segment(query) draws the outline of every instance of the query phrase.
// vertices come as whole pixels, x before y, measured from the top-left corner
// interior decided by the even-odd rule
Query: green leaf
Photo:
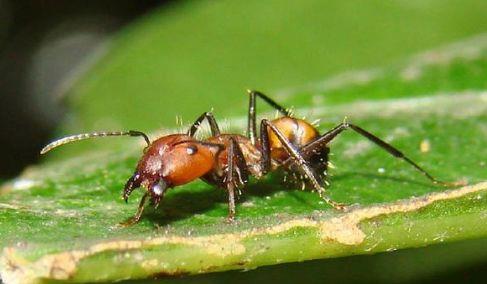
[[[317,194],[285,187],[278,174],[251,183],[239,200],[235,225],[224,222],[227,210],[225,193],[198,180],[169,191],[160,208],[147,210],[140,224],[125,229],[116,225],[134,214],[141,191],[134,192],[127,206],[118,196],[141,154],[143,144],[125,140],[117,143],[110,139],[82,145],[102,145],[84,152],[79,148],[73,151],[74,157],[66,158],[71,145],[58,151],[57,158],[28,169],[18,178],[5,184],[0,191],[0,245],[3,249],[0,264],[1,277],[6,283],[58,280],[91,282],[143,278],[161,275],[195,274],[236,269],[249,269],[272,264],[333,257],[374,253],[487,236],[486,216],[487,190],[486,176],[487,100],[487,37],[482,35],[422,54],[391,67],[349,72],[316,82],[323,60],[309,67],[311,74],[291,83],[300,87],[283,89],[270,96],[287,105],[294,105],[296,115],[322,119],[320,128],[323,132],[342,121],[344,117],[394,144],[438,178],[451,181],[466,179],[471,185],[455,189],[433,186],[406,163],[394,159],[356,134],[346,133],[334,142],[329,194],[336,201],[354,205],[349,212],[336,212],[321,201]],[[220,95],[210,96],[212,86],[219,94],[245,88],[221,75],[212,81],[186,83],[189,89],[178,89],[180,85],[172,85],[164,90],[192,93],[199,86],[206,90],[200,93],[211,98],[198,108],[191,105],[196,96],[183,98],[177,94],[163,99],[167,110],[158,110],[156,90],[174,79],[147,76],[164,67],[160,60],[147,61],[164,51],[153,49],[169,32],[157,26],[166,21],[176,21],[171,36],[181,29],[214,17],[221,4],[215,4],[187,23],[180,23],[177,14],[166,12],[163,17],[153,16],[123,34],[116,44],[123,47],[110,54],[74,89],[77,96],[72,103],[78,108],[76,122],[64,127],[70,131],[103,127],[137,128],[138,124],[149,129],[168,124],[177,106],[191,119],[214,104],[217,119],[227,118],[232,130],[243,131],[244,117],[235,116],[236,111],[225,106],[233,105],[244,114],[246,96],[223,101]],[[291,79],[274,75],[265,77],[265,88],[280,88]],[[236,73],[251,84],[258,62]],[[191,69],[199,53],[180,69],[201,72],[214,61]],[[110,97],[106,93],[119,94],[121,103],[113,102],[111,112],[106,112]],[[143,102],[128,99],[141,87]],[[134,72],[142,75],[134,81],[129,78]],[[174,81],[183,82],[184,75],[178,74]],[[192,3],[178,8],[184,10],[196,4]],[[134,102],[130,109],[127,102]]]
[[[381,82],[418,90],[425,87],[429,91],[413,98],[373,99],[324,107],[298,108],[295,112],[325,118],[327,128],[348,114],[358,124],[393,143],[434,174],[446,180],[467,179],[472,185],[451,190],[433,186],[419,174],[402,162],[395,160],[356,135],[346,133],[334,143],[332,160],[336,167],[332,172],[329,194],[334,200],[356,205],[350,212],[342,213],[330,209],[314,193],[284,188],[278,177],[252,182],[238,204],[238,221],[234,224],[225,224],[226,208],[224,193],[198,181],[171,190],[159,210],[148,211],[140,224],[129,228],[120,228],[115,225],[133,214],[136,206],[137,192],[126,206],[117,196],[140,155],[141,146],[129,143],[122,149],[92,151],[85,155],[32,168],[2,189],[3,193],[0,197],[3,254],[2,259],[2,276],[5,281],[51,279],[78,281],[101,281],[148,277],[161,274],[176,275],[235,269],[246,269],[278,263],[385,251],[456,240],[487,236],[485,221],[487,185],[485,178],[487,93],[476,86],[475,74],[485,71],[487,41],[480,37],[463,44],[428,53],[400,66],[378,71],[357,73],[368,79],[358,82],[350,75],[335,78],[316,87],[313,100],[330,100],[347,92],[380,90]],[[438,88],[434,92],[428,87],[426,78],[437,78],[455,84],[458,69],[473,75],[463,74],[465,87],[454,91]],[[305,98],[302,91],[291,92],[287,100],[293,100],[293,96]],[[403,77],[412,68],[416,68],[414,78]],[[427,62],[428,54],[443,60]],[[466,57],[471,51],[475,56]]]
[[[448,5],[443,1],[424,1],[406,4],[371,0],[366,6],[361,0],[341,1],[337,0],[327,1],[309,0],[283,3],[278,0],[260,1],[191,1],[168,6],[127,28],[115,38],[111,45],[115,47],[98,65],[73,88],[69,101],[74,111],[64,128],[66,133],[115,128],[151,130],[174,125],[175,115],[182,115],[187,122],[198,114],[213,108],[221,117],[244,116],[246,99],[245,90],[251,88],[264,91],[273,95],[286,91],[291,87],[309,84],[345,70],[390,64],[398,58],[460,38],[487,30],[484,12],[487,8],[487,1],[468,0],[455,5]],[[380,90],[381,97],[398,96],[395,89],[387,92],[389,85],[384,85]],[[353,98],[345,97],[342,101],[368,97],[357,93]],[[104,147],[105,143],[89,143],[90,147]],[[295,99],[287,101],[292,105],[304,105]],[[478,84],[486,85],[479,73]],[[408,89],[403,89],[400,93],[409,95]],[[457,17],[468,14],[468,20]],[[443,87],[447,87],[448,81],[442,80]]]

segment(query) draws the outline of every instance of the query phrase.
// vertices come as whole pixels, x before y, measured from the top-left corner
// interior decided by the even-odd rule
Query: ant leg
[[[316,140],[301,148],[301,150],[305,156],[310,153],[315,149],[322,146],[327,144],[331,141],[338,135],[345,130],[350,128],[359,134],[363,136],[383,149],[388,152],[393,156],[401,159],[405,161],[411,165],[425,176],[435,184],[439,184],[445,186],[456,186],[461,184],[457,182],[450,183],[441,181],[437,179],[430,174],[396,148],[388,143],[382,140],[373,134],[356,125],[347,122],[343,122],[331,130],[322,135]]]
[[[212,136],[216,136],[220,135],[220,132],[219,127],[214,116],[211,112],[204,112],[204,113],[200,115],[190,128],[187,133],[187,135],[193,137],[198,129],[199,129],[204,119],[208,121],[211,130]]]
[[[137,210],[135,215],[127,220],[119,224],[122,225],[120,226],[127,227],[133,225],[139,222],[141,217],[144,210],[146,199],[147,201],[148,193],[146,192],[141,199]]]
[[[235,203],[234,194],[235,186],[234,182],[233,165],[234,147],[233,140],[229,147],[228,151],[227,160],[227,168],[225,181],[225,185],[227,189],[228,193],[228,206],[229,210],[227,220],[231,223],[234,219],[235,215]]]
[[[312,184],[315,189],[323,200],[336,209],[340,210],[344,209],[344,205],[333,201],[325,195],[325,189],[321,185],[319,178],[315,173],[312,168],[310,168],[306,161],[303,157],[298,149],[293,145],[289,141],[279,130],[279,129],[270,122],[264,118],[261,123],[261,130],[263,127],[264,131],[268,127],[274,132],[290,156],[292,160],[296,163],[301,170],[308,178]],[[262,146],[267,148],[262,150],[265,152],[270,153],[269,145],[268,143]]]
[[[248,137],[253,145],[256,145],[256,134],[257,130],[256,123],[256,96],[260,97],[264,101],[285,116],[290,116],[289,111],[264,94],[260,92],[253,90],[248,90],[249,98],[248,121],[247,129],[247,133]]]
[[[260,134],[260,139],[262,151],[261,152],[261,167],[262,175],[266,175],[271,169],[271,154],[269,136],[267,131],[267,127],[265,127],[264,123],[264,119],[261,123]]]
[[[229,208],[228,221],[233,221],[235,216],[235,189],[239,189],[238,188],[237,184],[241,186],[245,185],[248,181],[248,177],[249,175],[244,157],[239,145],[232,137],[230,140],[231,142],[228,149],[227,164],[227,168],[225,182],[225,186],[227,189],[229,196],[228,202]],[[238,180],[235,179],[238,177]]]
[[[236,160],[236,164],[237,166],[234,170],[238,177],[238,183],[240,186],[244,186],[248,183],[249,175],[250,175],[248,170],[247,167],[246,161],[240,146],[239,145],[234,138],[230,138],[230,140],[233,146],[233,154]]]
[[[228,195],[228,200],[229,212],[227,217],[227,221],[230,223],[234,221],[235,217],[235,200],[234,196],[235,192],[234,186],[233,184],[229,184],[227,187]]]

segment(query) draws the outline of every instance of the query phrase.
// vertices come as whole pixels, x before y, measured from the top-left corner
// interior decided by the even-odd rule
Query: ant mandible
[[[321,135],[313,125],[304,120],[291,117],[290,112],[262,93],[255,91],[249,91],[249,100],[247,137],[239,134],[222,134],[212,112],[205,112],[196,120],[185,134],[174,134],[163,136],[151,142],[147,135],[140,131],[97,132],[74,135],[62,138],[49,144],[41,150],[41,154],[68,143],[93,138],[111,136],[138,136],[143,137],[147,145],[134,173],[125,184],[122,196],[125,202],[135,188],[143,187],[147,190],[141,199],[136,214],[122,225],[130,225],[138,222],[142,215],[147,199],[150,198],[155,207],[159,205],[167,189],[188,183],[199,178],[211,184],[228,190],[228,220],[233,220],[235,215],[235,192],[247,185],[250,175],[259,178],[280,167],[294,175],[298,174],[316,190],[322,199],[336,209],[343,209],[344,205],[333,201],[325,195],[325,189],[322,185],[326,180],[329,149],[329,142],[346,129],[351,129],[365,137],[394,156],[404,160],[436,184],[447,185],[456,185],[437,180],[396,148],[356,125],[346,122],[340,124],[331,130]],[[257,96],[280,112],[283,116],[270,121],[266,119],[261,120],[260,137],[256,137],[256,100]],[[195,139],[195,135],[201,124],[206,118],[211,128],[211,136],[203,141]]]

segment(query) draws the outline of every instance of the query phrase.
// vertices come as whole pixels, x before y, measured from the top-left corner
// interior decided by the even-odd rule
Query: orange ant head
[[[138,163],[135,173],[127,182],[124,189],[123,197],[126,201],[133,190],[141,186],[146,187],[153,201],[157,206],[167,189],[176,186],[188,183],[202,176],[211,170],[215,165],[217,154],[222,150],[221,145],[202,142],[184,134],[175,134],[161,137],[148,146],[143,156]]]

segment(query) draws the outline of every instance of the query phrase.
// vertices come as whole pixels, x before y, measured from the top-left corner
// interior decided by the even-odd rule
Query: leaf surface
[[[1,260],[1,275],[4,282],[32,282],[50,279],[73,281],[105,281],[142,278],[154,276],[192,274],[238,269],[247,269],[279,263],[361,254],[367,254],[487,236],[486,218],[487,96],[487,36],[481,35],[473,38],[424,53],[389,67],[349,72],[320,81],[283,89],[272,96],[283,104],[295,106],[295,116],[306,116],[309,120],[321,119],[320,131],[324,132],[342,121],[345,117],[396,146],[438,178],[450,181],[464,179],[470,182],[468,186],[451,189],[434,186],[405,163],[394,159],[356,134],[346,132],[332,143],[331,160],[336,167],[330,170],[329,195],[333,200],[353,205],[349,212],[337,212],[331,209],[314,193],[286,187],[278,173],[259,181],[253,180],[238,202],[236,224],[224,223],[227,210],[225,193],[199,181],[170,190],[160,208],[147,210],[140,224],[127,228],[116,226],[135,212],[140,191],[134,192],[127,206],[118,196],[141,154],[143,143],[125,141],[118,144],[112,140],[96,141],[109,147],[94,148],[89,151],[74,147],[74,156],[67,158],[69,150],[60,149],[58,156],[41,165],[29,168],[18,178],[3,185],[0,196],[0,245],[3,249]],[[99,106],[92,109],[80,96],[80,120],[90,128],[105,117]],[[118,66],[116,50],[111,63],[93,72],[104,77],[111,67],[128,73],[127,66]],[[228,131],[243,132],[244,117],[228,116]],[[81,93],[96,89],[98,93],[111,87],[96,84],[88,78],[77,91]],[[131,127],[131,123],[118,110],[113,124],[123,127]],[[134,119],[146,127],[155,126],[149,122],[150,115]],[[214,109],[218,119],[231,112]],[[140,114],[140,106],[134,106],[134,115]],[[156,104],[150,104],[146,110],[154,111]],[[178,131],[166,127],[165,132]],[[217,104],[222,107],[231,101]],[[148,78],[147,84],[156,78]],[[77,129],[68,125],[66,129]]]

